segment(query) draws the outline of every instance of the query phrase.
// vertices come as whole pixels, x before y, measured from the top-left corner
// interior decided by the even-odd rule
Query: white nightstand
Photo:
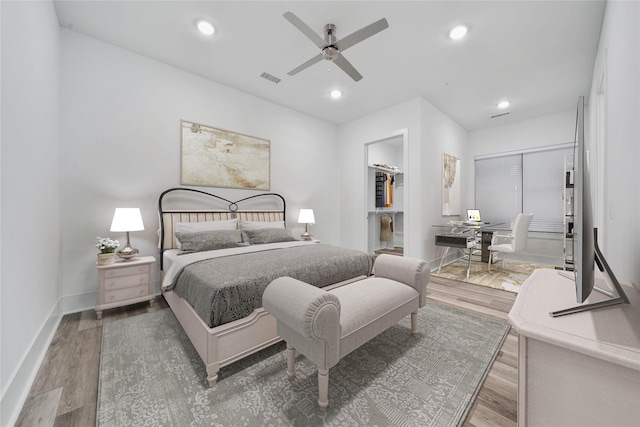
[[[150,301],[150,306],[152,306],[154,297],[153,288],[153,279],[152,269],[155,262],[155,258],[151,256],[145,256],[143,257],[137,257],[129,261],[118,261],[114,264],[103,266],[97,266],[99,278],[99,283],[97,303],[95,308],[98,320],[102,318],[102,310],[128,305],[144,301]]]

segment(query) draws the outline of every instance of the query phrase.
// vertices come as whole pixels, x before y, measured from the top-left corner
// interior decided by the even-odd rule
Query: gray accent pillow
[[[181,244],[181,248],[183,252],[195,252],[229,248],[233,247],[246,246],[247,244],[242,242],[242,235],[240,230],[208,230],[210,231],[190,232],[176,232],[176,238]]]
[[[295,239],[290,231],[286,229],[276,228],[263,228],[261,229],[246,229],[241,231],[247,237],[243,240],[252,244],[261,244],[281,242],[294,241]]]

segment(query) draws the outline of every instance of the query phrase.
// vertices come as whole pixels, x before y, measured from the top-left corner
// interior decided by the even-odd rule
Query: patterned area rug
[[[174,426],[316,426],[454,426],[461,425],[510,328],[507,323],[429,301],[420,313],[420,331],[415,336],[411,336],[409,319],[405,319],[344,358],[330,370],[329,407],[325,412],[317,407],[317,370],[302,356],[297,357],[297,375],[292,381],[287,378],[284,345],[280,343],[222,369],[217,386],[206,388],[206,372],[203,364],[172,312],[168,309],[124,319],[104,325],[101,361],[97,426],[149,425]]]
[[[546,265],[510,260],[506,259],[504,263],[504,268],[501,260],[492,266],[491,272],[488,272],[486,263],[472,261],[469,278],[466,278],[467,270],[467,261],[459,260],[443,267],[439,273],[435,269],[432,273],[433,276],[495,288],[517,293],[521,285],[535,269],[542,268],[548,268],[555,269],[554,265]]]

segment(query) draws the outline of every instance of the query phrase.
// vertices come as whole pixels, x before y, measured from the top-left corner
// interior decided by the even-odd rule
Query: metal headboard
[[[250,221],[286,221],[286,201],[282,196],[276,193],[263,193],[251,196],[235,201],[231,201],[219,196],[204,191],[188,188],[172,188],[160,193],[158,204],[159,222],[160,226],[159,233],[160,270],[163,270],[163,255],[167,246],[166,241],[167,220],[172,221],[171,225],[178,220],[186,222],[196,222],[222,220],[237,218]],[[165,209],[163,204],[165,196],[174,192],[189,192],[203,195],[203,206],[208,206],[207,201],[214,200],[213,206],[220,205],[227,206],[223,209],[219,208],[189,209]],[[264,210],[248,209],[240,209],[240,204],[249,200],[266,197],[273,198],[283,205],[281,209]],[[175,236],[171,236],[172,243]]]

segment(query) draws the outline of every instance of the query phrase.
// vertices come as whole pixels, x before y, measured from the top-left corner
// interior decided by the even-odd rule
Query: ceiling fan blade
[[[333,62],[352,78],[356,82],[362,79],[362,76],[345,57],[340,53]]]
[[[389,27],[387,20],[383,18],[358,30],[353,33],[342,38],[335,43],[335,46],[341,51],[343,51],[365,39],[372,36],[381,31]]]
[[[284,18],[286,19],[302,32],[305,35],[317,46],[321,49],[326,46],[325,40],[316,33],[305,23],[301,20],[294,14],[289,11],[283,14]]]
[[[294,69],[287,73],[288,75],[292,76],[305,69],[318,62],[320,62],[323,58],[322,54],[318,54],[309,60]]]

